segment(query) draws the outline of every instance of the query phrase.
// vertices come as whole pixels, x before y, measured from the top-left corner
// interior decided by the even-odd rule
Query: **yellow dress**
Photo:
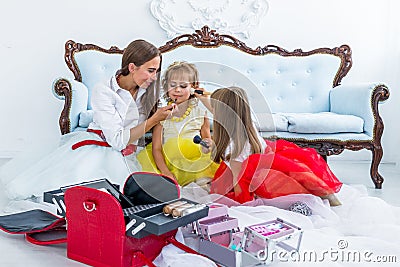
[[[163,146],[162,150],[167,167],[175,176],[179,184],[183,186],[188,184],[199,178],[207,177],[212,178],[219,165],[212,161],[210,157],[210,153],[206,154],[202,153],[200,145],[193,142],[193,137],[200,134],[200,130],[207,112],[198,106],[194,106],[189,115],[181,121],[166,120],[161,123],[163,127]],[[142,167],[142,171],[160,173],[155,163],[152,153],[152,144],[149,144],[146,148],[138,153],[137,158]]]

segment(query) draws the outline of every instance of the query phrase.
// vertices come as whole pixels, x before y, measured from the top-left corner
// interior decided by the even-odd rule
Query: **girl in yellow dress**
[[[195,144],[193,141],[194,136],[199,135],[203,138],[211,138],[210,129],[210,122],[207,116],[207,111],[198,105],[198,100],[194,94],[194,88],[198,89],[198,72],[194,64],[183,62],[175,62],[168,67],[163,78],[162,83],[166,98],[169,103],[175,103],[176,107],[173,110],[170,118],[158,124],[153,128],[152,141],[145,149],[138,153],[137,158],[141,165],[143,171],[160,173],[176,179],[182,187],[201,178],[212,178],[219,165],[212,161],[209,153],[204,154],[199,144]]]

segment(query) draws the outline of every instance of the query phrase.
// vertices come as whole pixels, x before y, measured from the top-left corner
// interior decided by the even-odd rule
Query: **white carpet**
[[[343,205],[332,208],[318,197],[307,195],[296,195],[267,200],[258,200],[243,206],[230,206],[229,211],[230,216],[238,218],[241,229],[248,225],[259,223],[279,217],[300,227],[304,230],[300,251],[297,255],[277,254],[271,266],[353,266],[400,266],[400,208],[390,205],[378,198],[367,195],[367,189],[363,186],[349,186],[345,185],[337,195]],[[2,266],[81,266],[84,265],[66,258],[66,245],[50,246],[37,246],[26,242],[22,236],[0,232],[0,249],[7,258],[2,257]],[[212,262],[198,256],[182,253],[170,244],[155,262],[159,266],[215,266]],[[182,197],[192,198],[204,203],[221,200],[220,196],[206,194],[198,188],[192,187],[182,190]],[[23,202],[11,202],[5,206],[2,214],[40,207],[54,212],[54,206]],[[313,215],[306,216],[286,210],[288,206],[298,200],[304,201],[312,210]],[[231,204],[236,203],[225,202]]]

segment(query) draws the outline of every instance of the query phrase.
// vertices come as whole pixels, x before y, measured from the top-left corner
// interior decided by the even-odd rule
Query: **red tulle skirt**
[[[238,180],[237,184],[240,188],[237,193],[233,192],[233,176],[229,167],[223,161],[214,176],[211,186],[211,193],[221,194],[241,203],[253,200],[255,195],[262,198],[273,198],[284,195],[305,193],[320,196],[330,195],[339,191],[342,184],[332,172],[323,158],[313,148],[302,148],[291,142],[283,140],[271,141],[266,140],[267,146],[265,153],[251,155],[243,162],[241,171],[238,176]]]

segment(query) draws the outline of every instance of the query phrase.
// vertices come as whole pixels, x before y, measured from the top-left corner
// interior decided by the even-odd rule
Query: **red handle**
[[[142,251],[134,251],[133,254],[132,262],[132,266],[136,266],[134,260],[135,262],[135,258],[139,258],[149,267],[157,267],[157,266],[153,264],[153,262],[148,259],[143,253]]]

